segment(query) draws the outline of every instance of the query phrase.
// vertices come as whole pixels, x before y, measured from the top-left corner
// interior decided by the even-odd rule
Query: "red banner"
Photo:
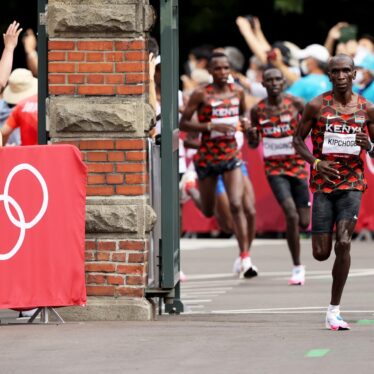
[[[85,205],[87,170],[76,147],[69,145],[47,145],[41,146],[7,147],[0,148],[0,223],[0,308],[24,308],[81,305],[86,304],[86,294],[84,264],[85,230]]]
[[[242,150],[243,154],[243,158],[246,163],[255,192],[257,217],[256,218],[256,233],[279,232],[285,232],[285,220],[282,212],[269,187],[264,171],[262,153],[261,147],[254,150],[248,148],[246,143]],[[358,222],[356,228],[357,233],[364,228],[374,232],[374,160],[366,156],[366,169],[365,173],[369,186],[368,190],[364,193]],[[214,218],[206,219],[190,200],[183,208],[183,218],[182,225],[183,231],[202,233],[216,230],[218,226]]]

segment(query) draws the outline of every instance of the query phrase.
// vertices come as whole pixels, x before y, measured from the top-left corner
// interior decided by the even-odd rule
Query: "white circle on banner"
[[[49,198],[47,185],[43,177],[37,169],[31,165],[26,163],[22,163],[14,167],[9,174],[6,180],[4,188],[4,194],[0,196],[0,201],[4,201],[4,206],[9,219],[14,225],[20,229],[20,234],[17,242],[13,248],[8,252],[0,255],[0,260],[8,260],[16,254],[22,245],[25,237],[25,231],[35,226],[44,215],[48,206],[48,202]],[[9,190],[10,184],[15,174],[23,170],[26,170],[32,173],[37,179],[41,186],[43,194],[43,199],[41,207],[39,211],[36,215],[30,222],[26,222],[24,214],[20,206],[9,194]],[[14,217],[9,205],[9,204],[13,206],[17,213],[19,219],[18,220]]]

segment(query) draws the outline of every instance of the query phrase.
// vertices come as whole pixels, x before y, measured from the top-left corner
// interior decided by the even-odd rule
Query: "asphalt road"
[[[288,286],[287,281],[291,271],[291,262],[284,240],[268,240],[256,241],[253,250],[253,260],[260,270],[259,277],[248,280],[235,279],[231,272],[237,249],[234,240],[182,240],[182,268],[189,279],[182,284],[182,297],[186,312],[180,315],[162,315],[152,322],[90,322],[41,325],[8,324],[0,325],[1,341],[1,358],[0,373],[21,373],[37,371],[41,373],[160,373],[170,372],[180,374],[235,373],[278,374],[344,373],[370,374],[374,372],[374,247],[372,242],[353,242],[352,255],[352,269],[342,301],[342,315],[351,323],[352,331],[336,332],[324,330],[324,318],[329,299],[331,280],[330,272],[333,258],[324,263],[319,263],[312,259],[310,241],[302,241],[302,256],[307,272],[306,286]],[[15,311],[0,311],[0,319],[9,321],[15,317]]]

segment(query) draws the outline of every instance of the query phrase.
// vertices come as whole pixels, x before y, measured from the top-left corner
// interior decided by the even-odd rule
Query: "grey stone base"
[[[92,297],[87,299],[87,305],[84,307],[70,307],[58,308],[57,311],[66,322],[75,321],[144,321],[153,320],[155,317],[155,309],[153,303],[144,298],[133,298],[135,299],[123,298],[116,299],[103,297],[97,298]]]

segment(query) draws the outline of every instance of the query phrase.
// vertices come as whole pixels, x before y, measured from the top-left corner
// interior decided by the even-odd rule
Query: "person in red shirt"
[[[33,77],[31,71],[24,69],[15,69],[10,75],[8,84],[4,91],[3,98],[10,105],[15,105],[14,109],[4,125],[1,129],[1,133],[3,137],[3,144],[6,144],[10,134],[17,128],[20,127],[21,141],[21,145],[34,145],[38,144],[38,135],[37,131],[38,125],[38,107],[37,84],[37,79]]]
[[[361,157],[362,151],[366,150],[370,156],[374,158],[374,105],[363,97],[352,92],[352,82],[356,76],[353,59],[349,55],[340,54],[331,58],[328,65],[328,73],[333,89],[318,96],[308,103],[305,108],[294,138],[294,145],[299,154],[311,165],[310,187],[314,195],[312,211],[312,237],[313,257],[319,261],[324,261],[328,259],[332,251],[334,225],[336,233],[336,241],[334,247],[336,257],[332,271],[333,278],[330,304],[327,311],[325,322],[327,328],[333,330],[347,330],[351,327],[340,317],[340,303],[343,291],[349,272],[351,259],[350,254],[351,240],[358,217],[362,194],[366,190],[367,186],[364,174],[364,166]],[[305,144],[304,140],[311,131],[313,150],[312,154]]]

